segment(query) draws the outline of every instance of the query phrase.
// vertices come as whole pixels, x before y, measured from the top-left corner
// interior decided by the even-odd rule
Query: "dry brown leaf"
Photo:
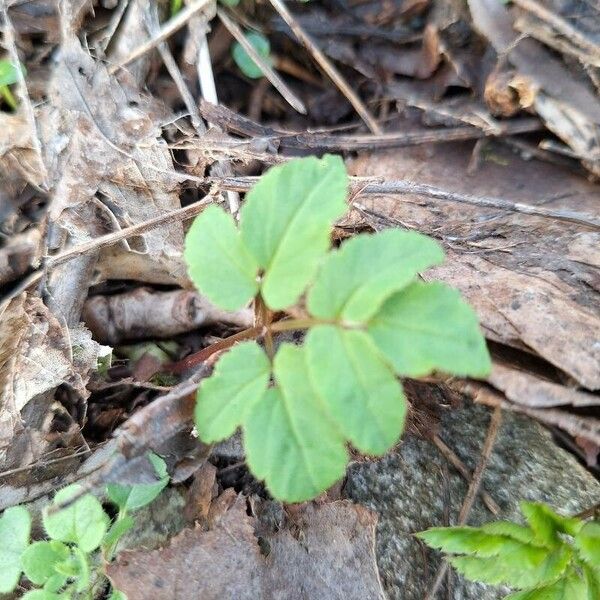
[[[593,263],[600,236],[584,226],[526,215],[411,196],[373,196],[358,197],[362,213],[355,212],[350,224],[370,223],[379,226],[407,226],[441,239],[447,250],[447,259],[444,264],[428,272],[427,277],[440,279],[458,288],[477,310],[486,334],[490,339],[537,354],[575,379],[582,386],[594,391],[600,387],[600,277]],[[597,187],[559,167],[536,161],[525,161],[499,148],[487,149],[487,159],[472,177],[466,173],[470,157],[468,144],[454,144],[449,147],[423,147],[386,153],[376,153],[359,158],[350,165],[351,173],[358,175],[381,176],[387,179],[414,179],[458,192],[479,196],[491,196],[557,208],[572,208],[575,201],[577,208],[596,215],[600,193]]]
[[[377,570],[374,546],[376,516],[371,511],[348,502],[337,502],[320,506],[304,505],[294,517],[292,528],[285,528],[267,537],[262,544],[271,548],[266,558],[261,553],[254,530],[257,521],[247,514],[245,498],[238,496],[235,502],[209,532],[200,527],[185,530],[173,539],[168,547],[150,552],[122,552],[117,562],[108,567],[108,573],[115,586],[127,594],[129,600],[188,600],[195,597],[204,600],[221,600],[225,598],[240,600],[273,600],[281,598],[288,600],[383,600],[384,596]]]

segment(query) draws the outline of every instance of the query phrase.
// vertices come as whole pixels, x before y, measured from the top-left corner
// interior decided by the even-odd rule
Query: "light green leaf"
[[[548,506],[542,503],[522,501],[520,504],[521,511],[527,520],[537,539],[542,543],[551,546],[560,543],[559,532],[574,535],[580,530],[583,524],[581,520],[573,518],[564,517],[556,513]]]
[[[55,565],[58,563],[68,559],[70,554],[69,548],[61,542],[53,540],[51,541],[39,541],[32,544],[26,549],[22,556],[23,571],[29,580],[36,585],[44,585],[49,578],[55,574]]]
[[[129,515],[127,515],[119,519],[114,522],[104,537],[102,544],[103,548],[110,549],[115,547],[118,542],[128,531],[132,529],[135,524],[135,520]]]
[[[66,596],[62,594],[55,593],[44,589],[35,589],[26,592],[22,597],[21,600],[65,600]]]
[[[330,244],[330,231],[333,224],[346,210],[346,199],[348,179],[344,163],[339,156],[325,155],[321,160],[310,156],[270,168],[247,195],[241,211],[240,224],[242,239],[264,272],[261,292],[267,305],[274,310],[284,309],[295,303],[308,285]]]
[[[256,342],[244,342],[235,346],[219,359],[212,377],[204,379],[198,391],[195,412],[196,428],[201,439],[208,444],[229,437],[242,423],[251,405],[260,400],[268,385],[270,374],[270,363],[265,353]]]
[[[559,577],[565,570],[571,560],[573,555],[569,546],[561,546],[549,554],[548,550],[538,547],[522,545],[519,549],[515,549],[490,557],[462,556],[451,556],[448,560],[459,572],[469,579],[495,585],[505,584],[519,589],[544,585]]]
[[[594,568],[583,562],[582,567],[587,585],[588,589],[588,597],[584,600],[597,600],[600,596],[600,565],[596,565]]]
[[[368,330],[376,345],[392,364],[396,372],[400,375],[416,377],[425,375],[436,370],[463,376],[483,377],[489,372],[491,364],[485,341],[480,331],[476,314],[468,304],[464,302],[457,291],[440,283],[418,283],[412,284],[389,298],[370,322]]]
[[[113,589],[110,596],[108,600],[127,600],[127,596],[122,592],[118,590],[114,589]]]
[[[31,526],[31,518],[27,509],[19,506],[7,508],[0,518],[0,593],[9,593],[16,587],[22,571],[21,556],[28,546]]]
[[[0,86],[11,85],[15,83],[19,80],[18,72],[20,67],[16,67],[10,60],[2,59],[0,62]],[[24,66],[20,65],[21,72],[25,75],[26,71]]]
[[[444,254],[438,243],[432,239],[416,232],[389,229],[374,235],[359,235],[344,243],[339,250],[330,253],[319,271],[314,285],[308,294],[307,305],[312,315],[324,319],[340,319],[346,322],[364,322],[374,315],[388,297],[403,288],[420,272],[443,261]]]
[[[312,383],[341,431],[356,448],[365,453],[381,455],[396,442],[403,428],[406,414],[406,403],[401,386],[393,372],[381,359],[377,350],[368,336],[362,331],[346,330],[333,326],[321,326],[311,329],[305,341],[306,354]]]
[[[347,452],[342,438],[327,418],[317,396],[308,384],[309,380],[304,349],[288,344],[282,344],[274,358],[274,370],[278,387],[268,389],[259,402],[253,406],[243,425],[248,464],[256,477],[265,480],[268,489],[275,498],[287,502],[301,502],[316,497],[344,475],[347,458]]]
[[[534,532],[530,528],[508,521],[498,521],[485,524],[480,528],[483,531],[490,534],[496,534],[505,536],[526,544],[541,545],[536,540]]]
[[[488,533],[479,528],[462,526],[458,527],[445,527],[431,528],[415,535],[431,546],[447,553],[466,554],[481,557],[491,557],[506,553],[520,552],[529,553],[531,547],[508,536]],[[542,557],[547,556],[547,549],[532,548],[534,552],[540,550],[535,556]]]
[[[71,505],[64,509],[51,513],[46,508],[43,514],[43,523],[47,533],[52,538],[64,542],[77,544],[85,552],[91,552],[99,546],[107,530],[109,520],[100,503],[92,494],[86,494]],[[71,485],[61,490],[55,495],[54,502],[59,503],[67,500],[80,491],[81,487],[77,485]]]
[[[80,547],[73,547],[73,555],[77,569],[76,584],[76,591],[80,593],[88,589],[90,582],[90,567],[86,553],[83,552]]]
[[[121,511],[136,510],[151,503],[167,485],[169,481],[169,477],[164,460],[159,456],[153,453],[148,453],[148,458],[154,468],[158,479],[155,483],[127,485],[117,484],[107,484],[106,489],[108,497],[118,506]]]
[[[186,236],[184,254],[190,277],[199,290],[217,305],[226,310],[236,310],[242,308],[258,291],[257,275],[258,266],[244,245],[232,217],[218,206],[211,205],[196,218]]]
[[[567,575],[550,584],[516,593],[508,595],[505,600],[592,600],[592,597],[588,595],[588,587],[586,581],[573,571],[570,571]]]
[[[593,568],[600,569],[600,523],[596,522],[587,522],[577,534],[575,538],[575,545],[581,557]]]
[[[232,55],[234,60],[242,72],[248,77],[254,79],[260,78],[264,75],[261,68],[256,64],[239,42],[235,42],[232,49]],[[272,60],[270,56],[270,44],[268,39],[264,36],[256,32],[249,32],[244,35],[248,42],[252,45],[259,55],[263,57],[268,64],[272,66]]]
[[[46,582],[43,586],[44,590],[55,593],[59,592],[65,585],[69,579],[64,574],[56,573],[50,576]]]

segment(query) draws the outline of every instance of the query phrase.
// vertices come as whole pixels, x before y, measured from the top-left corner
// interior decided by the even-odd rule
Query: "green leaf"
[[[64,542],[77,544],[85,552],[91,552],[99,546],[107,530],[109,520],[98,500],[90,494],[86,494],[71,505],[64,509],[50,514],[47,508],[43,514],[43,523],[47,533],[52,538]],[[59,491],[55,496],[54,500],[55,504],[60,503],[67,500],[80,491],[81,487],[77,485],[71,485]]]
[[[19,506],[7,508],[0,518],[0,593],[9,593],[15,588],[19,580],[22,570],[21,556],[28,546],[31,526],[31,518],[27,509]]]
[[[132,529],[135,524],[135,520],[129,515],[120,518],[114,522],[106,534],[102,542],[103,548],[109,549],[114,547],[118,542],[128,531]]]
[[[377,346],[392,364],[396,372],[400,375],[415,377],[422,376],[436,370],[463,376],[483,377],[489,372],[491,364],[485,341],[480,331],[476,314],[470,306],[462,300],[458,292],[440,283],[422,283],[418,282],[391,296],[384,304],[369,324],[368,331]]]
[[[587,585],[588,589],[588,596],[585,600],[597,600],[600,596],[600,565],[598,565],[594,568],[585,563],[583,563],[582,567]]]
[[[479,528],[462,526],[458,527],[447,527],[431,528],[415,535],[431,546],[447,553],[466,554],[482,557],[492,557],[503,553],[522,552],[529,553],[529,546],[508,536],[488,533]],[[548,552],[542,549],[538,556],[545,556]]]
[[[200,437],[206,444],[228,438],[241,425],[250,406],[261,398],[269,383],[270,371],[270,363],[265,353],[256,342],[244,342],[235,346],[220,358],[211,377],[204,379],[198,391],[195,412],[195,424]]]
[[[22,556],[23,571],[29,580],[36,585],[44,585],[48,579],[56,573],[55,568],[56,564],[69,558],[70,553],[69,548],[61,542],[53,540],[51,541],[39,541],[32,544],[26,549]]]
[[[347,452],[342,438],[329,421],[317,396],[308,384],[309,379],[304,349],[288,344],[281,344],[274,360],[274,370],[278,387],[269,389],[252,408],[243,425],[248,464],[256,477],[265,480],[268,489],[275,498],[288,502],[300,502],[316,497],[344,475],[347,458]]]
[[[73,547],[73,555],[77,569],[76,584],[75,588],[77,592],[82,592],[89,588],[90,580],[90,567],[86,553],[83,552],[80,547]]]
[[[346,330],[333,326],[321,326],[311,329],[306,339],[305,347],[311,380],[313,385],[341,431],[356,448],[365,453],[381,455],[396,442],[403,428],[406,414],[406,403],[401,386],[393,372],[381,359],[377,350],[368,336],[363,332],[355,330]]]
[[[258,290],[257,274],[258,266],[244,245],[232,217],[221,208],[212,204],[196,218],[186,236],[184,254],[190,277],[199,290],[215,304],[226,310],[237,310],[246,305],[251,298],[255,296]]]
[[[27,592],[22,596],[21,600],[65,600],[65,595],[56,593],[43,589],[35,589]]]
[[[55,573],[50,577],[48,579],[44,585],[44,590],[51,592],[58,592],[64,587],[68,580],[68,577],[59,573]]]
[[[364,322],[374,315],[388,297],[403,288],[420,272],[443,261],[444,254],[439,244],[432,239],[416,232],[390,229],[374,235],[359,235],[344,243],[339,250],[330,253],[321,267],[314,284],[308,295],[307,304],[309,310],[314,316],[324,319],[340,319],[346,322]]]
[[[107,484],[106,489],[108,497],[118,506],[121,511],[136,510],[151,503],[156,498],[169,482],[169,478],[164,460],[154,453],[148,453],[148,458],[154,467],[158,479],[155,483],[127,485],[117,484]]]
[[[505,600],[592,600],[592,597],[588,595],[588,587],[586,581],[579,576],[576,572],[571,571],[565,576],[560,578],[554,582],[547,585],[508,595]]]
[[[503,535],[526,544],[540,545],[537,541],[534,533],[530,528],[508,521],[498,521],[485,524],[479,529],[487,533],[494,534]]]
[[[127,596],[122,592],[118,590],[114,589],[113,589],[110,596],[108,600],[127,600]]]
[[[239,42],[235,42],[232,49],[232,55],[235,62],[240,69],[247,77],[255,79],[260,78],[264,75],[261,69],[253,60]],[[259,55],[263,57],[268,64],[272,65],[272,60],[270,56],[270,44],[268,39],[264,36],[256,32],[249,32],[244,35],[247,40],[253,47]]]
[[[285,309],[296,302],[314,275],[320,262],[330,245],[330,232],[333,224],[346,210],[346,199],[348,179],[344,163],[339,156],[325,155],[321,160],[310,156],[270,168],[247,195],[241,211],[240,224],[242,238],[264,273],[261,290],[265,302],[272,310]]]
[[[520,504],[521,510],[535,534],[537,539],[542,543],[551,546],[560,543],[560,539],[557,533],[565,533],[569,535],[575,535],[581,528],[583,523],[579,519],[564,517],[556,513],[548,506],[542,503],[522,501]]]
[[[575,545],[581,557],[593,568],[600,569],[600,523],[596,522],[587,522],[575,536]]]
[[[456,569],[468,579],[495,585],[504,584],[517,588],[525,588],[544,585],[559,577],[565,570],[573,556],[571,549],[567,546],[560,547],[549,554],[547,550],[539,547],[522,545],[520,548],[510,547],[507,552],[489,557],[463,556],[451,556],[448,560]]]
[[[18,67],[14,65],[11,61],[3,58],[0,62],[0,86],[11,85],[15,83],[19,80],[18,71],[19,73],[19,67],[24,76],[26,72],[25,68],[22,64]]]

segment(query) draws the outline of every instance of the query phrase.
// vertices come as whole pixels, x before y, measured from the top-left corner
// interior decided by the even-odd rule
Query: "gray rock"
[[[345,490],[348,497],[376,511],[380,515],[377,530],[377,550],[378,564],[386,592],[391,600],[422,600],[431,586],[441,557],[411,535],[432,526],[441,526],[455,523],[467,490],[467,484],[446,461],[432,443],[407,434],[397,449],[379,460],[351,465]],[[543,501],[565,514],[575,513],[600,501],[600,484],[569,454],[556,446],[548,432],[529,418],[505,412],[494,450],[483,478],[483,486],[502,508],[502,514],[496,518],[485,507],[478,497],[467,523],[477,525],[499,518],[522,521],[518,507],[519,499]],[[460,409],[449,411],[443,418],[440,436],[472,471],[478,461],[489,420],[489,410],[469,403]],[[493,600],[504,597],[507,591],[469,582],[452,573],[449,593],[439,592],[438,597],[456,600]]]

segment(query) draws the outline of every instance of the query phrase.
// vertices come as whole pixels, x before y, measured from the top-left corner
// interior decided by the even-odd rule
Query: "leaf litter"
[[[192,392],[216,359],[221,339],[251,325],[248,309],[224,316],[191,289],[183,264],[183,215],[148,228],[144,225],[203,199],[223,199],[230,189],[244,192],[263,167],[303,152],[344,151],[353,176],[351,217],[336,224],[339,239],[363,231],[398,227],[431,235],[445,247],[447,261],[424,275],[456,286],[476,309],[494,354],[494,367],[486,385],[440,379],[420,385],[470,395],[484,404],[522,411],[567,436],[576,452],[593,466],[599,445],[600,315],[598,267],[598,129],[600,125],[597,14],[582,0],[575,12],[563,0],[541,3],[517,0],[510,7],[492,0],[402,2],[392,7],[376,0],[334,12],[319,2],[293,7],[292,28],[286,13],[261,6],[253,16],[271,41],[270,66],[309,115],[300,117],[278,92],[244,78],[228,55],[229,36],[215,19],[207,47],[190,35],[206,27],[206,17],[194,7],[194,20],[166,40],[183,79],[207,124],[183,113],[185,90],[161,67],[165,54],[148,50],[124,68],[116,69],[155,36],[148,2],[126,3],[105,2],[93,14],[87,1],[69,3],[63,14],[53,2],[14,3],[3,14],[4,46],[27,66],[26,87],[13,85],[21,103],[15,113],[0,109],[0,284],[0,389],[1,507],[33,500],[77,479],[91,487],[104,481],[131,482],[147,449],[164,448],[170,468],[188,476],[208,467],[209,446],[191,452]],[[130,598],[175,593],[180,597],[221,597],[239,589],[239,597],[383,597],[373,548],[376,515],[344,501],[309,504],[287,515],[279,529],[265,528],[248,506],[257,490],[246,486],[242,495],[216,481],[225,468],[213,457],[216,472],[200,493],[206,515],[159,550],[123,553],[111,574]],[[190,361],[176,376],[162,372],[163,362],[141,365],[128,354],[112,353],[104,344],[142,346],[154,342],[175,364],[200,351],[205,362],[196,376]],[[222,105],[197,84],[198,73],[212,64]],[[424,423],[425,435],[435,434],[435,417],[414,402],[408,419]],[[46,260],[71,251],[70,259],[45,269]],[[92,431],[117,438],[99,447]],[[505,203],[494,206],[478,200],[492,197]],[[450,193],[449,201],[422,183]],[[106,234],[116,237],[102,246],[95,243]],[[454,202],[460,193],[476,201]],[[580,219],[552,217],[575,213]],[[127,229],[143,227],[134,237]]]

